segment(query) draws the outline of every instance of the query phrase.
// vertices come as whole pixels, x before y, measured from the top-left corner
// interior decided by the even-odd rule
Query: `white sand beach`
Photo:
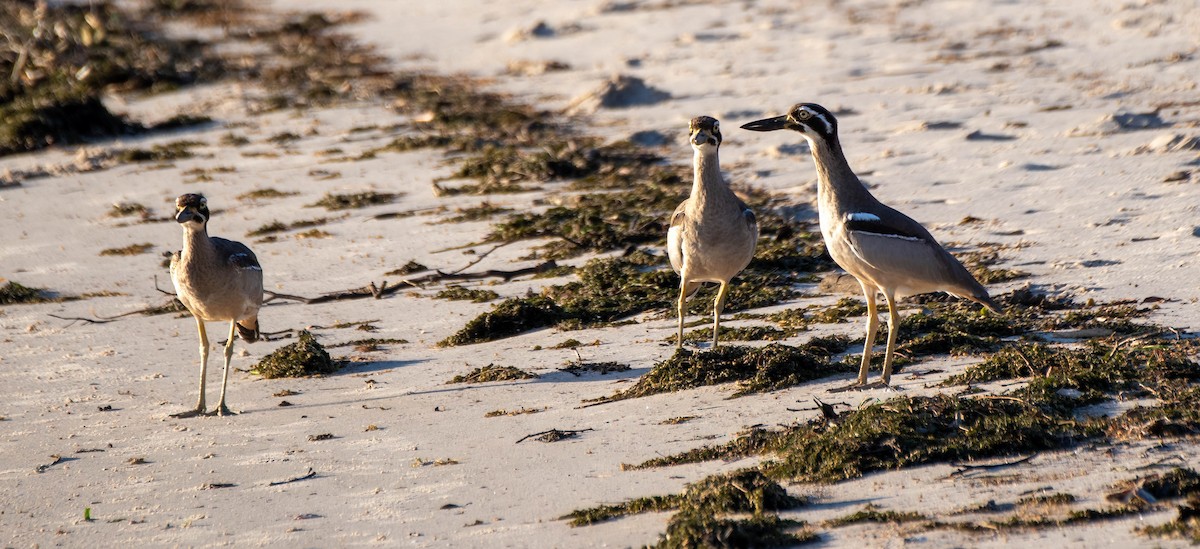
[[[531,241],[492,248],[488,221],[436,222],[482,200],[523,212],[571,194],[554,185],[522,194],[442,196],[433,183],[455,173],[454,155],[428,148],[345,161],[420,126],[372,96],[323,108],[250,112],[250,99],[265,95],[253,82],[222,82],[154,96],[110,98],[111,108],[148,121],[185,111],[214,118],[208,126],[0,157],[0,173],[19,174],[50,166],[52,174],[0,189],[0,278],[65,294],[108,293],[77,301],[0,305],[0,543],[6,547],[218,546],[623,547],[655,543],[670,514],[647,513],[579,528],[561,518],[573,510],[680,491],[691,481],[757,464],[758,458],[623,471],[625,465],[732,440],[746,427],[785,425],[818,417],[812,397],[858,405],[896,395],[888,388],[828,395],[850,375],[732,399],[730,386],[712,386],[582,408],[582,403],[623,389],[673,352],[674,312],[650,310],[627,325],[571,331],[543,329],[485,343],[453,347],[436,345],[495,304],[433,298],[443,286],[405,288],[385,298],[309,304],[273,299],[259,313],[264,332],[306,328],[349,366],[332,376],[265,380],[247,370],[291,338],[236,345],[228,391],[234,417],[171,418],[195,403],[199,361],[194,321],[183,314],[133,315],[97,323],[56,317],[108,317],[166,303],[171,283],[161,253],[180,249],[183,230],[170,220],[146,223],[107,215],[114,203],[140,203],[162,219],[182,192],[203,192],[213,210],[210,234],[244,242],[259,256],[267,291],[309,297],[405,277],[384,275],[412,261],[443,271],[511,270],[536,265]],[[702,114],[722,120],[722,168],[734,186],[770,191],[815,221],[816,172],[799,135],[740,131],[741,123],[784,113],[794,102],[817,102],[839,113],[841,140],[851,165],[880,200],[915,218],[955,252],[995,243],[1000,267],[1028,272],[1028,278],[989,285],[993,297],[1027,285],[1040,292],[1155,308],[1145,319],[1190,334],[1200,327],[1200,9],[1194,0],[915,2],[658,1],[276,0],[272,12],[364,13],[342,29],[377,50],[396,71],[469,76],[519,102],[566,115],[581,133],[614,141],[640,134],[675,164],[688,166],[687,121]],[[974,532],[884,522],[825,529],[818,525],[869,505],[941,517],[970,506],[1046,492],[1074,493],[1077,508],[1102,508],[1112,486],[1126,479],[1200,462],[1196,437],[1095,444],[1042,454],[995,474],[967,472],[949,462],[875,473],[834,484],[784,484],[790,494],[814,498],[811,505],[779,515],[813,524],[822,547],[1003,546],[1111,547],[1186,545],[1186,540],[1146,538],[1134,529],[1172,520],[1173,508],[1060,527]],[[107,150],[149,147],[184,139],[198,141],[192,158],[83,171],[67,168]],[[942,355],[899,372],[892,382],[906,396],[948,392],[936,383],[980,359]],[[608,107],[590,95],[619,74],[664,93],[636,106]],[[311,207],[323,194],[361,192],[396,193],[394,203],[337,212]],[[480,384],[446,384],[451,378],[489,364],[519,367],[539,378]],[[512,298],[568,279],[523,277],[462,282]],[[246,234],[275,220],[285,224],[328,217],[308,239],[293,231],[264,242]],[[216,400],[226,324],[210,324],[209,400]],[[790,336],[788,345],[833,333],[861,339],[865,321],[859,317]],[[579,376],[560,370],[578,360],[629,364],[630,371]],[[755,313],[834,303],[845,295],[819,292],[814,282],[803,297]],[[403,339],[370,353],[333,345],[366,337]],[[580,431],[576,438],[550,443],[521,438],[552,429]],[[148,254],[101,256],[100,250],[150,243]],[[293,194],[267,200],[238,199],[245,192],[267,188]],[[489,412],[524,408],[540,412],[486,417]],[[598,345],[557,349],[567,338]],[[238,147],[222,139],[230,133],[249,140]],[[1141,401],[1112,402],[1117,412]],[[580,266],[593,255],[559,262]],[[552,60],[567,68],[540,72]]]

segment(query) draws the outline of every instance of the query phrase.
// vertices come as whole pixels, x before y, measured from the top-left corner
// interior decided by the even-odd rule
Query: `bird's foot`
[[[857,382],[844,386],[831,389],[827,392],[834,393],[839,393],[851,391],[860,391],[883,388],[891,388],[890,385],[881,381],[870,383]]]
[[[205,413],[204,415],[209,416],[233,416],[238,414],[228,409],[225,404],[221,404],[210,412]]]
[[[181,418],[179,419],[197,417],[207,415],[202,405],[194,409],[183,412],[172,414],[170,414],[170,417],[175,418]]]

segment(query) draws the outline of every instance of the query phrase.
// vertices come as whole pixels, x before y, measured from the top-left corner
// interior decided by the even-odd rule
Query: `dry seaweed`
[[[153,216],[148,208],[140,203],[121,202],[119,203],[114,203],[111,207],[108,214],[109,217],[124,217],[137,216],[143,219],[147,219]]]
[[[120,151],[116,157],[119,161],[128,163],[141,162],[167,162],[175,160],[192,158],[196,154],[191,150],[198,146],[204,146],[203,142],[192,140],[180,140],[167,143],[155,145],[148,149],[135,148]]]
[[[700,353],[684,349],[677,350],[669,359],[658,363],[632,386],[609,397],[603,397],[592,402],[607,402],[730,382],[740,382],[735,396],[779,389],[820,378],[857,370],[842,363],[832,363],[829,357],[844,350],[849,341],[845,337],[832,336],[814,339],[799,346],[790,346],[776,343],[760,348],[737,346],[723,346]]]
[[[570,520],[571,526],[584,526],[635,514],[679,510],[681,514],[703,515],[710,518],[720,514],[750,513],[760,517],[766,513],[793,509],[806,504],[807,500],[790,496],[784,488],[755,469],[744,469],[729,473],[711,476],[688,485],[682,494],[639,498],[615,505],[605,505],[575,511],[561,518]]]
[[[462,330],[443,341],[440,345],[462,345],[494,340],[538,328],[578,329],[608,325],[640,312],[671,307],[678,298],[678,277],[665,267],[665,259],[639,250],[622,257],[593,259],[575,271],[578,280],[544,288],[541,295],[506,300],[470,322]],[[739,275],[730,286],[726,307],[729,312],[769,305],[791,297],[795,293],[787,282],[787,276],[753,272]],[[711,301],[697,297],[691,301],[688,309],[691,314],[711,314]]]
[[[273,351],[256,364],[252,372],[268,379],[287,377],[301,377],[334,373],[344,365],[342,362],[333,360],[320,343],[306,330],[301,330],[296,341]]]
[[[132,244],[124,247],[103,249],[99,253],[100,256],[127,256],[143,254],[153,248],[153,244],[149,243],[140,243],[138,244]]]
[[[725,327],[720,330],[720,341],[778,341],[798,335],[798,331],[781,329],[769,326],[746,326],[742,327]],[[684,342],[704,342],[712,340],[712,327],[706,327],[684,333]],[[675,342],[676,336],[672,335],[665,339],[669,342]]]
[[[250,201],[283,198],[300,194],[298,192],[288,191],[282,191],[272,188],[266,188],[262,189],[258,189],[237,195],[237,200]]]
[[[817,541],[818,536],[805,528],[803,522],[787,519],[781,519],[775,515],[757,515],[743,519],[720,518],[710,514],[681,512],[671,518],[664,533],[653,547],[661,549],[688,549],[696,547],[791,547],[806,543]]]
[[[460,285],[453,284],[447,285],[445,289],[439,291],[434,297],[439,299],[456,300],[464,300],[476,303],[482,303],[492,301],[499,298],[499,294],[492,290],[473,288],[467,288]]]
[[[332,211],[363,208],[370,206],[388,204],[392,203],[402,195],[394,193],[366,191],[361,193],[339,194],[327,193],[324,197],[308,207],[322,207]]]
[[[862,509],[849,515],[825,521],[824,525],[833,528],[866,522],[879,523],[898,523],[927,520],[925,516],[919,513],[910,511],[880,510],[877,506],[869,504]]]
[[[446,384],[469,383],[482,383],[500,381],[507,381],[531,379],[536,379],[538,376],[510,366],[497,366],[492,364],[475,369],[465,375],[457,375]]]
[[[177,38],[165,34],[135,12],[115,3],[99,2],[85,4],[15,0],[0,4],[0,20],[5,22],[0,51],[0,73],[6,76],[0,84],[0,155],[39,149],[50,145],[78,143],[91,139],[138,132],[148,128],[109,111],[100,98],[105,91],[162,91],[202,81],[213,81],[221,76],[224,66],[209,50],[209,45],[197,41]],[[167,121],[161,129],[178,128],[178,122]]]
[[[1138,528],[1138,532],[1150,537],[1167,538],[1180,538],[1188,540],[1193,544],[1200,544],[1200,496],[1195,496],[1177,507],[1177,516],[1172,520],[1163,524]]]
[[[48,302],[58,300],[48,294],[47,290],[39,288],[28,287],[14,281],[9,281],[0,288],[0,305],[23,304]]]

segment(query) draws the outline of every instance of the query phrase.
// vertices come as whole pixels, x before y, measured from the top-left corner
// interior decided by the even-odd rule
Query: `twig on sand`
[[[1038,455],[1036,452],[1027,456],[1011,461],[992,464],[983,464],[977,465],[973,464],[951,463],[960,468],[949,475],[951,477],[960,476],[972,470],[993,470],[1017,465],[1025,463],[1031,460]]]
[[[545,431],[528,435],[516,441],[518,444],[528,439],[535,438],[543,442],[556,442],[562,440],[576,437],[579,433],[589,431],[594,431],[593,427],[579,430],[564,430],[552,429]]]
[[[306,474],[299,476],[280,481],[274,481],[269,483],[269,486],[276,486],[296,482],[316,477],[316,473],[310,466]]]
[[[60,455],[54,453],[54,455],[49,456],[53,458],[53,461],[47,464],[38,465],[35,469],[37,473],[42,473],[50,468],[67,460]]]
[[[553,259],[534,266],[511,270],[499,270],[493,269],[476,272],[461,272],[462,270],[447,272],[436,270],[432,273],[413,279],[400,280],[401,284],[389,285],[385,279],[378,287],[373,281],[366,286],[337,292],[331,292],[315,298],[300,298],[294,295],[289,297],[307,304],[316,304],[334,301],[360,299],[370,297],[378,299],[396,292],[405,287],[420,288],[427,284],[448,281],[477,280],[491,278],[500,278],[506,281],[519,276],[538,274],[557,267],[557,263]]]

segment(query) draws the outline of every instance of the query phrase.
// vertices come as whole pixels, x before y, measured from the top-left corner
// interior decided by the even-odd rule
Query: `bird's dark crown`
[[[207,204],[207,199],[201,194],[188,193],[178,197],[176,201],[176,213],[186,210],[190,210],[202,217],[202,221],[208,221],[210,214]]]
[[[689,134],[694,135],[699,131],[704,131],[710,134],[715,143],[710,142],[711,144],[720,145],[722,138],[718,120],[712,117],[706,116],[700,116],[692,119],[689,124]]]

